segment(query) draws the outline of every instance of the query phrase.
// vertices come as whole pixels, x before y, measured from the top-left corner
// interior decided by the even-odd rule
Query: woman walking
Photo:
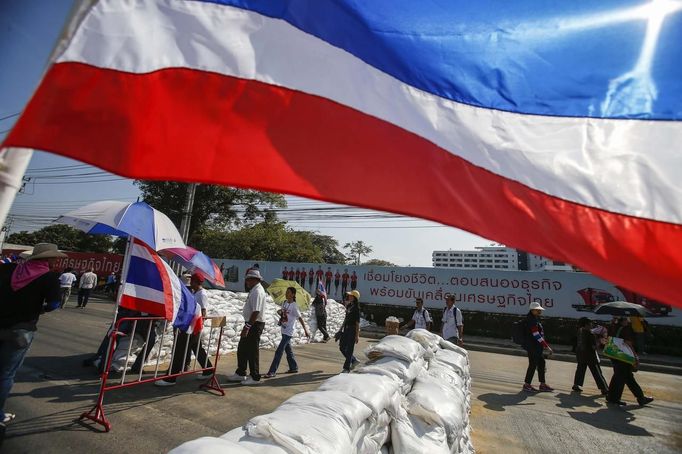
[[[583,386],[586,369],[589,368],[597,386],[601,391],[602,395],[606,395],[608,392],[607,384],[601,370],[599,357],[596,349],[598,341],[593,332],[593,322],[586,317],[579,318],[576,345],[576,354],[577,366],[574,377],[574,383],[572,390],[576,392],[582,392],[581,386]]]
[[[281,340],[277,348],[268,372],[263,378],[275,378],[283,353],[286,353],[286,357],[289,368],[286,373],[298,373],[298,366],[290,342],[294,334],[296,321],[299,321],[304,330],[306,337],[310,337],[308,330],[302,318],[295,299],[296,291],[295,287],[288,287],[286,291],[286,301],[282,304],[282,308],[277,312],[280,316],[279,324],[281,327]]]
[[[629,346],[633,353],[636,361],[634,366],[628,363],[612,358],[613,374],[609,387],[607,402],[616,405],[627,405],[621,399],[625,384],[637,399],[638,405],[643,406],[653,401],[652,397],[645,396],[641,388],[635,379],[633,372],[637,369],[639,362],[637,355],[634,348],[634,333],[630,326],[630,321],[628,317],[621,317],[610,329],[609,335],[613,337],[620,338]]]
[[[550,392],[554,389],[547,385],[545,380],[546,364],[543,353],[546,349],[550,356],[553,352],[544,337],[544,331],[540,321],[540,317],[544,309],[538,302],[532,302],[526,320],[526,339],[523,346],[527,352],[529,362],[522,391],[531,392]],[[537,370],[540,383],[539,389],[534,388],[531,383],[536,370]]]
[[[354,347],[359,341],[359,323],[360,319],[359,304],[360,293],[356,290],[346,293],[345,305],[346,303],[346,314],[341,329],[334,338],[339,339],[339,348],[345,358],[342,373],[347,373],[360,362],[354,356]]]

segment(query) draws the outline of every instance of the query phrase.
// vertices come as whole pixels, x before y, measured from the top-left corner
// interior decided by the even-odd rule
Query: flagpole
[[[0,161],[0,226],[3,226],[17,193],[23,184],[23,178],[32,156],[32,149],[8,147],[3,150]]]

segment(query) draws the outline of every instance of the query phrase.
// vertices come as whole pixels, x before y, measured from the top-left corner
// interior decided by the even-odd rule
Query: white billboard
[[[220,260],[215,261],[225,272],[227,289],[243,291],[243,279],[247,269],[257,265],[265,281],[286,277],[297,282],[313,293],[320,276],[330,297],[339,300],[344,292],[356,288],[361,294],[361,303],[412,306],[416,297],[422,297],[427,308],[442,309],[446,295],[453,294],[459,308],[467,310],[515,314],[526,314],[531,302],[537,302],[546,308],[545,316],[576,318],[586,316],[606,319],[610,318],[594,316],[591,311],[598,304],[611,301],[624,300],[642,304],[655,315],[649,318],[650,323],[682,326],[682,320],[677,309],[648,299],[587,273],[569,272],[538,272],[458,269],[448,268],[383,267],[280,262],[229,260]]]

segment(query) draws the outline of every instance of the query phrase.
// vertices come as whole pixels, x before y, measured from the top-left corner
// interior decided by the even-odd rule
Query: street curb
[[[480,343],[469,343],[465,342],[464,348],[468,350],[502,354],[525,357],[527,356],[526,351],[520,348]],[[641,362],[638,370],[645,371],[663,373],[673,375],[682,375],[682,367],[646,362]],[[556,353],[550,358],[553,360],[576,363],[574,354],[562,353]],[[377,332],[361,331],[360,336],[365,338],[378,339],[385,337],[385,333]]]

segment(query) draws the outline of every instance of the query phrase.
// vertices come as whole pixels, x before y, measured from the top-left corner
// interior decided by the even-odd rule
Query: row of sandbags
[[[324,381],[316,391],[300,393],[287,400],[271,413],[252,418],[242,427],[233,430],[219,438],[205,437],[184,444],[173,450],[173,454],[202,453],[312,454],[339,453],[377,454],[382,453],[474,453],[470,435],[469,417],[470,407],[470,379],[468,354],[465,350],[425,330],[413,330],[406,336],[388,336],[364,351],[369,361],[348,374],[341,374]]]

